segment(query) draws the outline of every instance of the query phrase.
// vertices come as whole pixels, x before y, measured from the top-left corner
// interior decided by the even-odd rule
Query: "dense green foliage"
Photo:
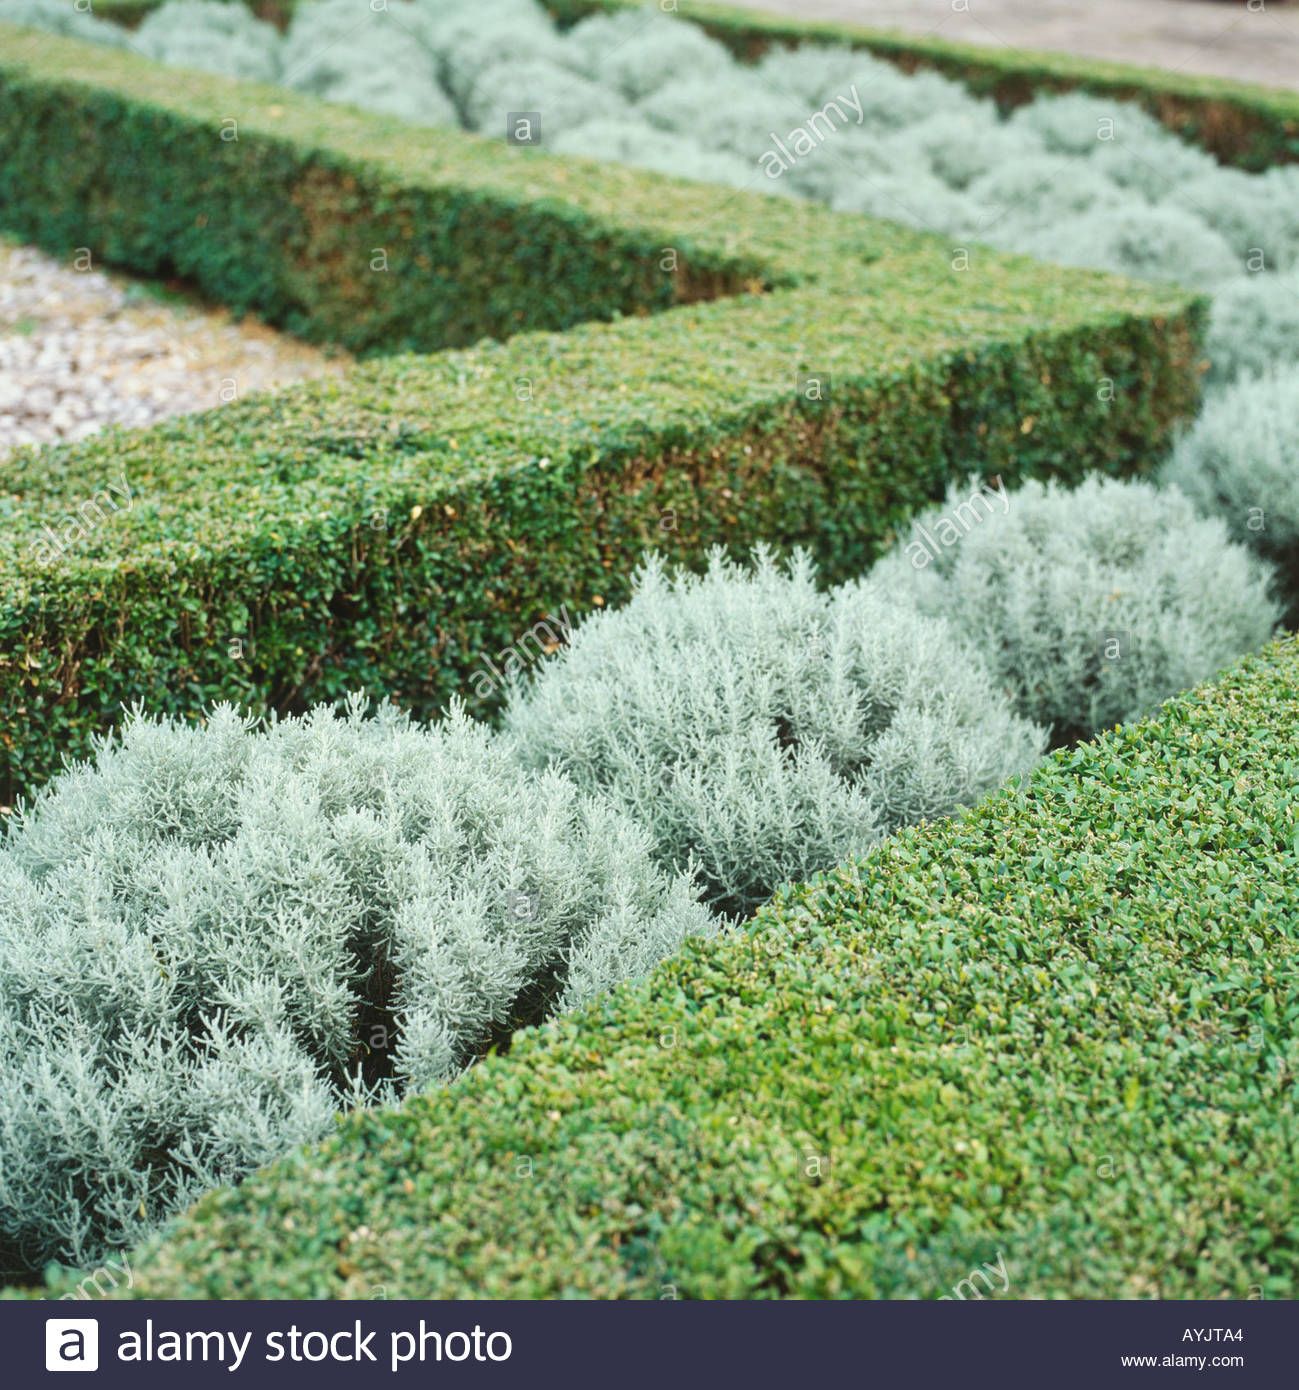
[[[1149,715],[1160,701],[1212,676],[1266,641],[1280,616],[1270,591],[1274,577],[1269,566],[1232,540],[1219,517],[1203,517],[1176,488],[1161,490],[1144,481],[1089,478],[1075,489],[1031,480],[1018,490],[992,489],[973,481],[951,489],[943,506],[919,515],[896,549],[879,563],[870,578],[896,599],[947,619],[981,652],[1024,716],[1052,727],[1058,741],[1084,736]]]
[[[746,917],[780,887],[864,851],[878,836],[969,804],[1037,761],[1045,746],[1045,732],[1015,717],[974,650],[942,617],[925,617],[874,585],[851,584],[827,594],[818,591],[814,569],[802,554],[783,569],[761,551],[750,569],[714,556],[704,577],[668,573],[660,560],[640,571],[631,601],[621,610],[594,614],[569,634],[567,647],[515,691],[504,718],[522,759],[537,767],[557,766],[585,789],[608,798],[645,829],[661,862],[679,872],[694,866],[713,910]]]
[[[1242,376],[1266,373],[1296,360],[1299,347],[1299,269],[1279,275],[1256,275],[1238,279],[1220,288],[1214,296],[1206,345],[1210,366],[1209,383],[1216,388]]]
[[[185,82],[143,60],[46,37],[0,62],[0,220],[50,245],[84,244],[145,271],[167,263],[231,302],[355,344],[420,344],[676,305],[675,309],[449,353],[368,363],[343,383],[314,384],[144,432],[114,434],[0,464],[0,697],[9,715],[0,742],[0,777],[8,791],[38,783],[129,703],[192,713],[220,699],[293,709],[364,686],[430,713],[561,603],[575,614],[624,597],[635,560],[648,548],[700,563],[712,544],[808,543],[831,580],[861,574],[897,527],[978,457],[1008,478],[1149,467],[1196,403],[1200,310],[1181,291],[1145,288],[981,252],[975,283],[945,242],[789,199],[726,193],[615,166],[575,163],[455,132],[414,129],[282,91],[192,75]],[[237,143],[217,135],[232,110],[241,112]],[[369,272],[374,247],[386,248],[388,272]]]
[[[349,1102],[394,1100],[403,1089],[447,1082],[491,1042],[646,970],[712,925],[687,878],[670,878],[652,865],[646,835],[604,802],[589,799],[562,775],[523,773],[503,742],[459,713],[428,729],[383,706],[370,718],[356,699],[342,718],[324,708],[260,731],[225,706],[201,729],[134,719],[89,762],[53,781],[11,822],[0,849],[0,1260],[38,1266],[51,1255],[79,1262],[131,1241],[203,1192],[329,1130],[334,1111]]]
[[[682,953],[645,982],[529,1034],[449,1088],[391,1111],[350,1116],[333,1138],[215,1195],[131,1257],[135,1297],[943,1296],[980,1265],[1007,1271],[1010,1297],[1294,1298],[1299,1288],[1293,1193],[1298,1177],[1299,824],[1293,794],[1299,747],[1292,695],[1299,684],[1299,646],[1291,640],[1247,661],[1219,684],[1173,701],[1157,718],[1063,753],[960,820],[902,831],[857,863],[783,895],[740,937]]]

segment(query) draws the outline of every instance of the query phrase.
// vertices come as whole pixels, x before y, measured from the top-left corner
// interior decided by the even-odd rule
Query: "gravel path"
[[[164,301],[143,285],[92,269],[80,270],[36,250],[0,241],[0,457],[22,444],[79,439],[109,424],[143,426],[165,417],[214,407],[234,397],[345,369],[345,355],[328,355],[253,321],[234,322],[228,313]]]
[[[1266,0],[1261,8],[1212,0],[958,0],[915,0],[742,0],[746,6],[806,19],[834,19],[988,46],[1054,50],[1189,73],[1214,74],[1299,90],[1299,5]]]

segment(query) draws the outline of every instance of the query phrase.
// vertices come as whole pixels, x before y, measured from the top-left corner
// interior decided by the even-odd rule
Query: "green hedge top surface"
[[[0,466],[0,780],[7,795],[38,782],[133,702],[191,714],[218,699],[293,708],[365,685],[429,712],[464,685],[467,672],[561,602],[572,612],[618,598],[641,551],[656,544],[694,561],[713,543],[811,542],[832,579],[864,569],[899,522],[972,464],[1018,476],[1149,467],[1197,400],[1200,305],[1181,291],[1055,268],[973,247],[966,269],[949,242],[810,204],[727,191],[371,116],[271,88],[170,71],[128,54],[8,29],[0,63],[0,223],[56,250],[82,247],[139,271],[184,275],[220,300],[358,348],[433,348],[514,334],[464,351],[371,361],[343,382],[317,383],[158,427],[15,456]],[[798,374],[830,377],[828,402],[809,405]]]
[[[1055,1297],[1295,1297],[1299,1251],[1293,1195],[1299,1175],[1299,814],[1299,730],[1292,719],[1299,643],[1289,638],[1145,722],[1063,753],[959,820],[905,830],[859,862],[781,895],[740,935],[684,953],[641,984],[518,1039],[509,1057],[487,1059],[454,1087],[392,1111],[349,1115],[332,1139],[209,1198],[132,1256],[133,1297],[968,1296]]]
[[[1255,170],[1299,160],[1299,92],[1217,77],[1116,63],[1092,57],[963,43],[936,36],[877,29],[835,21],[788,16],[692,0],[683,0],[676,13],[700,25],[743,58],[752,59],[777,44],[823,43],[863,47],[905,69],[933,68],[965,83],[974,93],[993,97],[1004,106],[1016,106],[1045,91],[1080,89],[1139,103],[1186,139],[1199,143],[1226,162]],[[545,0],[546,8],[562,22],[572,22],[591,14],[639,7],[641,0]]]

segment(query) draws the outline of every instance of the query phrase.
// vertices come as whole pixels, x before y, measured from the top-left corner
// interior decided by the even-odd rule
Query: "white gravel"
[[[235,323],[227,313],[161,299],[145,287],[93,268],[82,270],[33,249],[0,241],[0,458],[19,445],[79,439],[107,425],[144,426],[165,417],[212,408],[228,400],[314,376],[344,371],[348,358],[338,353],[328,355],[251,320]]]

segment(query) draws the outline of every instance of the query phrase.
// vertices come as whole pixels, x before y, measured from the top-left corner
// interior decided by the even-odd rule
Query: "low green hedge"
[[[762,269],[777,258],[791,283],[813,260],[796,219],[769,220],[778,244],[732,248],[716,227],[691,234],[720,200],[691,185],[626,177],[619,169],[565,167],[529,148],[419,127],[306,98],[281,88],[173,70],[133,54],[0,25],[0,227],[61,254],[87,247],[97,258],[144,274],[178,276],[236,312],[253,311],[301,336],[359,351],[432,351],[535,328],[562,328],[589,319],[652,311],[768,283]],[[659,269],[665,245],[678,252],[673,274]],[[861,235],[856,250],[869,260],[878,236]],[[664,227],[677,229],[677,240],[664,241]]]
[[[1299,1290],[1299,1232],[1292,1198],[1299,1179],[1299,810],[1299,728],[1293,718],[1299,645],[1293,637],[1248,660],[1219,683],[1171,702],[1156,719],[1062,753],[961,819],[904,831],[856,864],[784,893],[739,936],[685,954],[585,1011],[516,1038],[510,1057],[487,1059],[450,1090],[342,1121],[335,1137],[202,1202],[131,1257],[132,1297],[965,1297],[1294,1297]]]
[[[863,47],[909,71],[924,67],[938,70],[1009,109],[1045,91],[1079,89],[1139,103],[1170,128],[1211,151],[1222,161],[1255,171],[1299,159],[1299,92],[1208,76],[1127,65],[1084,56],[963,43],[937,37],[757,11],[692,0],[683,0],[676,13],[701,25],[744,60],[754,60],[773,45],[815,42]],[[563,23],[573,22],[591,13],[639,7],[643,0],[544,0],[547,9]]]
[[[171,72],[133,57],[10,30],[0,65],[0,223],[60,249],[83,245],[138,270],[181,272],[223,300],[355,347],[437,347],[484,335],[610,319],[453,352],[369,361],[342,382],[316,383],[140,432],[112,432],[74,446],[20,454],[0,465],[0,780],[9,795],[42,779],[133,702],[192,713],[219,697],[290,709],[364,685],[431,713],[478,667],[563,604],[571,613],[622,597],[635,559],[649,546],[694,562],[714,543],[810,542],[831,579],[863,570],[900,521],[974,463],[1008,478],[1129,471],[1153,464],[1198,397],[1202,305],[1178,290],[1065,271],[974,247],[967,270],[948,242],[808,204],[732,192],[389,121],[263,87]],[[799,373],[829,377],[828,399],[813,403],[796,389]],[[373,247],[389,247],[389,272],[368,272]],[[219,139],[225,117],[239,120],[238,142]]]

